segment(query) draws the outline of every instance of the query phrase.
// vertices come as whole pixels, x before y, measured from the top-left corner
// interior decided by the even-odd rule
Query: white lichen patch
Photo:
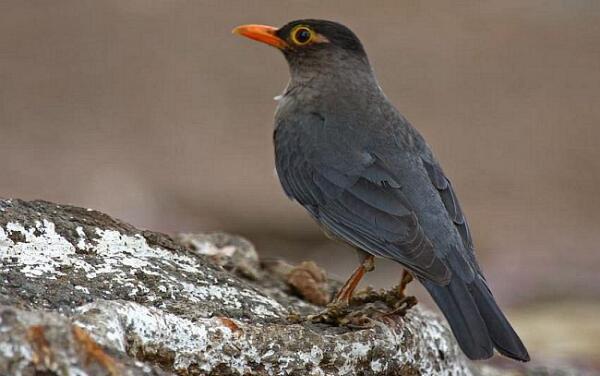
[[[83,293],[89,294],[91,285],[105,292],[104,297],[109,299],[116,290],[126,291],[128,297],[143,297],[150,302],[158,301],[161,296],[171,299],[203,305],[207,302],[214,302],[213,306],[237,309],[242,308],[242,300],[253,302],[247,307],[257,317],[277,317],[286,310],[276,301],[252,290],[218,281],[196,257],[149,245],[142,235],[127,235],[114,230],[96,228],[96,238],[88,239],[82,227],[77,227],[75,246],[67,239],[56,232],[55,224],[46,220],[30,228],[17,223],[8,223],[4,228],[0,227],[0,267],[2,272],[13,272],[18,271],[28,278],[55,279],[59,276],[64,276],[67,269],[72,273],[80,273],[82,280],[73,288]],[[210,315],[206,307],[200,309]],[[152,281],[150,286],[146,285],[148,280]],[[82,250],[88,257],[82,256]]]
[[[0,227],[0,260],[3,270],[7,272],[14,268],[18,268],[25,275],[32,278],[44,276],[52,279],[65,274],[58,270],[61,265],[71,265],[75,253],[72,245],[65,239],[56,233],[53,222],[44,221],[43,223],[37,222],[35,228],[27,228],[17,223],[8,223],[4,228]],[[24,242],[11,240],[11,235],[18,235],[24,237]]]
[[[383,372],[383,366],[380,360],[378,359],[371,361],[370,366],[371,370],[375,373],[380,373],[382,370]]]
[[[78,290],[86,294],[89,294],[90,292],[88,288],[87,287],[79,286],[74,286],[74,289],[77,290]]]
[[[77,244],[77,248],[84,250],[86,247],[86,235],[81,226],[76,227],[76,231],[79,237],[79,240]]]

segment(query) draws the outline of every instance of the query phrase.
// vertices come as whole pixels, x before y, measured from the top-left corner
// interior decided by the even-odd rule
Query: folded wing
[[[297,144],[283,146],[286,140],[278,140],[276,132],[276,160],[279,177],[286,193],[301,204],[332,234],[359,248],[376,256],[392,259],[406,266],[418,275],[440,284],[447,284],[452,274],[442,259],[436,255],[432,243],[426,236],[413,209],[403,193],[400,185],[377,158],[371,155],[364,155],[354,161],[352,171],[341,171],[321,160],[317,162],[310,160],[310,153],[294,150]]]

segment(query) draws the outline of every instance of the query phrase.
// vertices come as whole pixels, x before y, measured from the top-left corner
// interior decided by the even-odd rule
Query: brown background
[[[58,1],[0,0],[0,196],[44,199],[97,208],[140,226],[167,232],[225,230],[241,233],[255,242],[264,255],[285,257],[292,260],[316,259],[333,274],[343,278],[353,268],[356,257],[341,246],[327,241],[302,210],[285,198],[274,175],[271,142],[273,99],[287,82],[287,68],[278,51],[230,35],[231,28],[244,22],[280,25],[292,19],[314,17],[338,20],[350,26],[362,38],[384,90],[428,140],[454,183],[469,218],[482,263],[500,301],[511,310],[514,321],[539,358],[569,357],[593,366],[592,356],[600,356],[597,320],[600,291],[600,148],[600,2],[590,1],[337,1],[333,2],[129,0],[66,0]],[[367,283],[386,287],[398,281],[400,267],[382,261]]]

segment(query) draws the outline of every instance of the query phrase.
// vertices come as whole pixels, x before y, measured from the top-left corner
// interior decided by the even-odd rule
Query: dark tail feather
[[[523,344],[497,305],[485,282],[479,278],[475,281],[467,285],[463,280],[455,275],[447,286],[440,286],[425,280],[421,281],[433,298],[446,318],[461,348],[467,357],[474,360],[491,358],[494,346],[502,354],[511,358],[522,361],[529,361],[529,356]]]
[[[449,323],[454,335],[463,351],[468,358],[473,359],[485,359],[490,358],[493,354],[493,344],[487,330],[486,325],[477,308],[476,302],[470,294],[464,282],[457,277],[453,277],[450,283],[445,286],[439,286],[432,282],[423,280],[422,283],[430,293]]]
[[[483,279],[478,277],[470,287],[471,293],[487,326],[488,332],[497,350],[502,354],[508,357],[525,362],[530,360],[528,352],[524,345],[498,306],[491,292]]]

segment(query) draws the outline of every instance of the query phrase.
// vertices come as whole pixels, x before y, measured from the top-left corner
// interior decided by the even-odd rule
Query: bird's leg
[[[403,316],[406,314],[407,310],[417,304],[417,299],[413,296],[407,296],[405,292],[408,284],[414,279],[411,273],[405,269],[403,269],[402,277],[399,285],[392,290],[389,295],[392,299],[387,303],[392,309],[391,311],[383,313],[380,317],[383,318],[389,317],[393,315],[398,315]]]
[[[401,297],[405,297],[406,295],[405,293],[407,285],[413,280],[413,278],[412,274],[405,269],[403,269],[402,277],[400,283],[397,287],[397,291],[398,293]]]
[[[335,305],[343,304],[348,305],[358,284],[363,277],[366,273],[372,271],[374,268],[374,256],[369,254],[365,254],[359,266],[355,270],[339,291],[336,296],[330,304]]]
[[[349,306],[350,301],[357,286],[364,274],[374,269],[374,256],[371,255],[361,250],[357,250],[359,256],[360,264],[338,292],[334,299],[327,306],[325,310],[317,314],[308,316],[308,321],[317,322],[339,325],[347,325],[352,321],[358,321],[352,315]]]

